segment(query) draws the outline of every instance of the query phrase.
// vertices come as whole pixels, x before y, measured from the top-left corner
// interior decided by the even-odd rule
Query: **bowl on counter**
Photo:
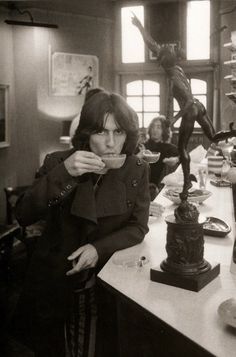
[[[221,319],[224,323],[233,327],[236,328],[236,299],[234,298],[230,298],[220,304],[218,308],[218,313]]]
[[[208,199],[212,194],[210,191],[203,189],[193,189],[189,191],[188,201],[192,203],[201,203]],[[168,188],[164,190],[163,195],[165,197],[171,201],[176,204],[179,204],[181,201],[179,195],[182,191],[182,187],[178,187],[174,188]]]
[[[207,217],[205,222],[203,225],[204,234],[211,236],[220,237],[225,237],[231,230],[231,228],[227,223],[220,219],[216,217]]]

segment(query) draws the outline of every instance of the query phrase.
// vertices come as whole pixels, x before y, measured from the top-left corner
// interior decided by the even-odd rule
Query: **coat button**
[[[142,165],[142,161],[139,159],[137,159],[136,164],[137,166],[141,166]]]
[[[132,206],[132,202],[129,200],[127,200],[127,206],[130,207]]]
[[[72,185],[68,184],[66,187],[67,190],[70,190],[72,187]]]
[[[132,181],[132,187],[137,187],[138,183],[139,182],[135,179],[133,180]]]

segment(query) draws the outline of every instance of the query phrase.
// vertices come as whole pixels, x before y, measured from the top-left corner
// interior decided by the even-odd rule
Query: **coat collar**
[[[97,224],[97,219],[103,217],[118,215],[125,213],[127,209],[126,198],[126,185],[119,178],[117,174],[117,170],[110,170],[104,177],[95,197],[92,179],[89,177],[85,182],[79,182],[76,191],[72,204],[71,209],[71,213],[79,217],[84,218],[93,222]]]

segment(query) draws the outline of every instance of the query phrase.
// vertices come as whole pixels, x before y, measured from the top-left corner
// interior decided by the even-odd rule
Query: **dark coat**
[[[172,169],[167,169],[165,163],[162,161],[166,158],[172,157],[179,156],[178,149],[175,145],[170,143],[164,142],[154,142],[154,141],[150,139],[144,144],[145,148],[151,151],[156,152],[160,152],[160,155],[161,154],[159,159],[156,163],[150,164],[150,182],[155,184],[158,187],[160,187],[161,180],[162,180],[164,176],[173,171],[177,168],[176,167]]]
[[[36,181],[18,202],[16,208],[16,214],[19,222],[23,227],[42,219],[46,220],[46,227],[33,255],[26,281],[25,287],[19,305],[18,311],[22,315],[24,310],[25,320],[20,332],[32,339],[37,335],[37,340],[34,344],[40,343],[40,335],[37,329],[41,326],[44,331],[54,329],[56,321],[64,321],[70,294],[74,288],[84,283],[88,276],[90,270],[86,270],[71,277],[67,277],[66,272],[71,269],[71,263],[66,259],[72,252],[82,245],[89,243],[94,244],[99,256],[97,271],[101,268],[115,251],[129,247],[141,242],[148,231],[147,227],[150,200],[148,186],[148,167],[143,161],[134,156],[128,156],[122,168],[115,170],[110,170],[104,175],[100,186],[95,196],[91,174],[85,174],[78,178],[70,176],[65,167],[63,161],[72,154],[74,150],[68,150],[47,155],[43,165],[38,172]],[[31,337],[27,331],[31,331]]]

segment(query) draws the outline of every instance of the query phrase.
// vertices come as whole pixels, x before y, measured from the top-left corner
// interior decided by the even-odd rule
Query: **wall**
[[[17,182],[17,171],[15,165],[17,161],[17,153],[18,149],[17,145],[16,126],[15,94],[14,79],[14,69],[12,31],[11,27],[8,27],[3,24],[3,19],[5,19],[5,14],[0,12],[0,42],[1,46],[0,67],[0,84],[9,85],[9,120],[11,128],[10,129],[10,147],[0,148],[0,222],[5,219],[5,198],[3,188],[7,186],[15,185]]]
[[[59,138],[62,133],[63,120],[72,120],[80,110],[83,103],[83,97],[54,97],[49,94],[49,50],[54,51],[94,55],[99,58],[99,85],[109,90],[114,89],[113,66],[113,21],[104,17],[89,16],[37,10],[33,10],[34,19],[38,21],[57,23],[60,29],[52,29],[25,27],[12,27],[4,24],[5,14],[0,17],[0,39],[2,54],[0,61],[0,83],[9,82],[11,86],[11,102],[15,100],[16,104],[11,103],[11,110],[15,115],[11,115],[12,127],[11,136],[12,136],[10,148],[0,150],[1,185],[0,190],[0,222],[4,220],[5,214],[5,205],[2,187],[12,185],[26,185],[32,182],[35,171],[42,162],[46,153],[56,150],[65,150],[68,146],[59,143]],[[14,79],[16,98],[13,96]]]

